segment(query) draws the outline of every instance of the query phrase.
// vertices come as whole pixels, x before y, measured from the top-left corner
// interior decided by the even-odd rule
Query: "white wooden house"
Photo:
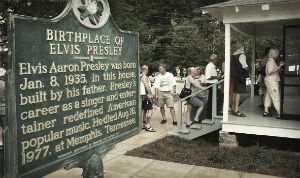
[[[300,0],[231,0],[229,1],[212,5],[201,8],[202,13],[207,13],[225,25],[225,68],[224,91],[224,103],[228,103],[229,99],[230,65],[230,58],[233,51],[231,48],[231,31],[235,30],[241,33],[247,34],[252,40],[252,45],[251,50],[252,54],[251,59],[252,72],[251,77],[251,95],[240,107],[240,111],[245,113],[247,117],[243,118],[230,115],[228,111],[229,107],[228,104],[224,104],[223,111],[223,116],[217,116],[215,110],[215,96],[213,96],[213,118],[209,121],[205,120],[200,127],[194,126],[194,128],[186,128],[181,119],[182,104],[184,100],[178,101],[178,128],[169,134],[179,136],[188,139],[192,139],[216,130],[221,129],[225,132],[234,133],[243,133],[248,134],[292,138],[300,139],[300,73],[299,69],[300,65],[300,33]],[[258,107],[259,103],[259,97],[254,95],[255,71],[255,62],[256,54],[255,41],[258,36],[273,36],[280,37],[283,42],[283,46],[282,53],[286,64],[283,72],[281,75],[282,83],[281,88],[282,92],[281,97],[281,108],[284,115],[282,121],[275,118],[263,118],[263,111]],[[213,86],[215,92],[216,87]]]
[[[222,130],[228,132],[271,136],[293,138],[300,138],[300,73],[299,69],[300,63],[300,49],[299,45],[300,37],[300,0],[232,0],[226,2],[212,5],[202,8],[203,13],[207,13],[213,16],[219,21],[224,23],[225,27],[225,77],[224,84],[225,88],[224,103],[229,101],[230,60],[231,52],[231,29],[247,34],[252,38],[252,55],[251,96],[241,105],[240,110],[246,114],[247,118],[241,118],[233,116],[228,113],[228,105],[224,104],[223,113]],[[255,41],[257,36],[274,36],[281,37],[283,42],[283,54],[286,65],[284,70],[281,75],[282,83],[281,106],[283,114],[283,119],[279,120],[274,118],[266,118],[262,117],[263,111],[258,108],[259,99],[254,94],[254,86],[255,80],[254,76],[255,70]]]

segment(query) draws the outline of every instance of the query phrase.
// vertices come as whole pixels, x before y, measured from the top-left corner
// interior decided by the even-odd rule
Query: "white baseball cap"
[[[0,68],[0,77],[4,76],[5,75],[6,71],[4,68]]]

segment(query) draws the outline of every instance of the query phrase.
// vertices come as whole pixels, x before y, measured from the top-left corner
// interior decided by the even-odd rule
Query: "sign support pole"
[[[82,172],[83,178],[104,178],[104,175],[103,162],[101,158],[98,154],[93,154],[84,164],[82,168],[83,170],[83,174]]]

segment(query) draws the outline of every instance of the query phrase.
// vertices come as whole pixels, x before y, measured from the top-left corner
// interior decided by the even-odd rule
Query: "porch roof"
[[[221,3],[210,5],[203,8],[218,8],[222,7],[239,6],[251,5],[262,4],[274,3],[283,2],[288,2],[292,0],[232,0],[228,1]],[[295,1],[297,0],[293,0]]]
[[[225,23],[230,23],[232,27],[238,31],[254,36],[256,35],[259,36],[266,35],[273,36],[277,36],[281,37],[282,35],[283,26],[292,25],[300,25],[300,0],[233,0],[225,2],[208,6],[201,8],[203,13],[208,13],[214,17],[219,21]]]

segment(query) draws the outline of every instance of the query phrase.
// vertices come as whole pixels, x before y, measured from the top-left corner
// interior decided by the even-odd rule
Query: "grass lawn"
[[[199,138],[191,141],[182,139],[177,137],[170,136],[144,146],[137,148],[126,153],[127,155],[146,158],[180,163],[201,166],[213,167],[217,168],[228,169],[239,171],[252,172],[284,177],[300,177],[299,164],[299,152],[283,151],[271,148],[254,146],[231,148],[227,148],[219,147],[217,140],[213,141],[203,138]]]

